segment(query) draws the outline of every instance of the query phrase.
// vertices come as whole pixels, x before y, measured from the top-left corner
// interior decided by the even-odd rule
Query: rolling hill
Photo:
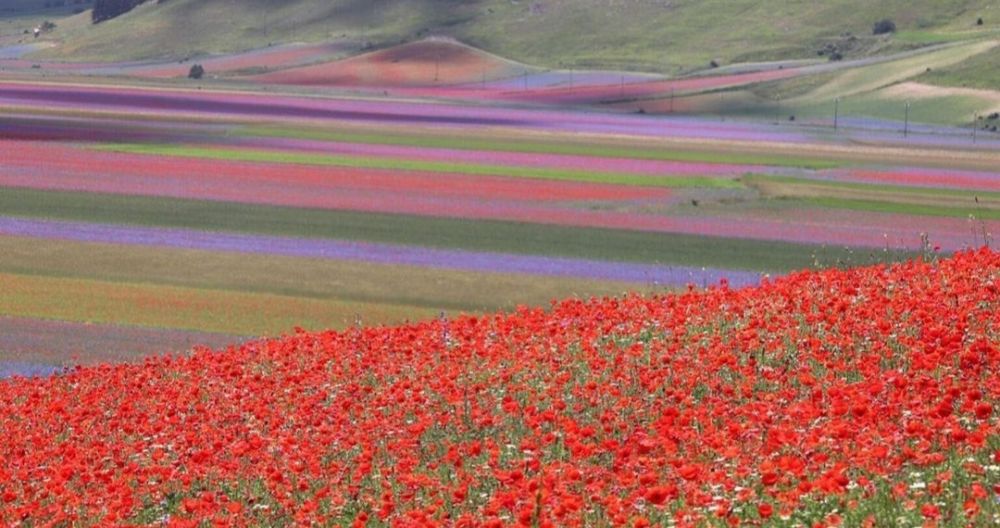
[[[676,73],[706,68],[708,64],[817,58],[818,50],[836,48],[848,58],[891,52],[936,42],[996,35],[1000,32],[1000,5],[994,0],[896,0],[874,3],[861,0],[835,0],[826,2],[771,0],[540,0],[513,2],[505,0],[286,0],[174,0],[150,2],[123,16],[93,26],[88,11],[60,20],[58,29],[45,37],[59,45],[39,52],[38,57],[89,60],[179,59],[209,53],[233,52],[286,42],[350,42],[356,51],[379,49],[433,35],[446,36],[510,59],[541,66],[652,71]],[[883,18],[895,20],[899,32],[891,36],[871,36],[873,23]]]

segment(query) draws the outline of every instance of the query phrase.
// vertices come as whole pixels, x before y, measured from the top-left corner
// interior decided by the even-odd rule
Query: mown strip
[[[748,240],[731,237],[718,237],[501,221],[444,218],[334,210],[305,209],[195,200],[11,188],[0,188],[0,211],[12,216],[197,229],[378,242],[420,246],[522,254],[560,256],[615,261],[627,261],[772,272],[790,271],[813,266],[818,260],[820,265],[855,264],[868,262],[868,251],[845,248],[827,248],[820,252],[817,246],[777,241]],[[878,258],[903,259],[908,253],[894,252]]]
[[[695,187],[724,188],[737,188],[741,186],[737,181],[720,178],[677,176],[656,176],[622,173],[597,172],[555,168],[476,164],[379,157],[315,154],[272,150],[208,148],[195,146],[162,144],[102,144],[91,148],[98,150],[135,154],[264,163],[297,164],[372,169],[416,171],[458,174],[598,183],[629,186],[684,188]]]
[[[1000,220],[1000,193],[985,191],[915,187],[817,180],[776,176],[750,175],[742,178],[746,184],[761,191],[765,196],[776,198],[796,198],[825,207],[880,212],[902,213],[915,215],[966,218],[971,215],[981,219]]]
[[[470,135],[458,136],[440,136],[427,133],[416,135],[390,134],[266,126],[247,126],[233,130],[232,134],[250,137],[274,137],[355,143],[505,152],[571,155],[649,160],[791,167],[814,169],[825,169],[843,166],[843,162],[796,156],[760,154],[728,151],[722,148],[710,151],[643,148],[595,143],[573,143],[538,139],[524,140],[496,139]]]
[[[969,218],[977,220],[1000,220],[1000,211],[993,209],[978,209],[918,204],[871,200],[830,197],[801,197],[797,200],[810,205],[832,209],[839,209],[868,212],[902,214],[920,216],[959,218]]]
[[[0,298],[0,315],[53,319],[69,321],[119,324],[243,335],[276,335],[289,332],[296,326],[312,329],[341,328],[355,324],[361,313],[365,324],[397,323],[409,319],[422,319],[438,315],[434,310],[400,305],[361,303],[300,298],[275,295],[132,283],[121,283],[83,279],[33,276],[0,273],[4,293]]]
[[[153,247],[0,236],[0,272],[57,277],[68,277],[117,282],[136,282],[199,288],[262,293],[348,302],[416,306],[434,310],[493,311],[519,305],[545,305],[551,300],[574,296],[595,296],[616,295],[628,290],[654,291],[663,289],[640,284],[567,278],[433,269],[419,266],[383,265],[361,262]]]

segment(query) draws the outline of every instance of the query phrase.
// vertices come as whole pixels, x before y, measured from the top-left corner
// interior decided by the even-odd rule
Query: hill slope
[[[548,310],[523,308],[512,314],[433,320],[401,327],[353,328],[344,332],[306,333],[183,357],[150,359],[141,364],[84,368],[55,377],[0,381],[0,520],[4,525],[161,526],[301,526],[920,526],[995,526],[999,520],[1000,460],[1000,314],[997,292],[1000,255],[984,250],[938,261],[795,274],[756,288],[556,303]]]
[[[89,24],[89,11],[62,21],[51,37],[62,44],[44,53],[51,57],[108,60],[163,58],[179,58],[210,52],[228,52],[294,41],[349,41],[359,49],[384,47],[430,35],[450,36],[493,53],[519,61],[546,66],[612,68],[668,72],[705,67],[712,58],[727,62],[815,57],[818,49],[850,32],[860,38],[853,40],[847,54],[866,55],[960,36],[964,38],[1000,30],[1000,11],[995,0],[896,0],[874,3],[861,0],[834,0],[826,2],[771,0],[644,0],[536,0],[531,2],[434,0],[173,0],[163,3],[149,3],[114,20],[97,25]],[[873,22],[884,17],[894,19],[901,32],[894,38],[870,36]],[[984,18],[984,26],[975,26],[978,17]]]

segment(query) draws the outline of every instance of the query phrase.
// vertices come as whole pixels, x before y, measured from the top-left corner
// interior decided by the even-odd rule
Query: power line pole
[[[910,103],[908,100],[905,104],[904,130],[904,138],[908,136],[908,127],[909,117]]]
[[[835,100],[834,123],[834,131],[838,130],[839,118],[839,107],[840,99],[838,96]]]

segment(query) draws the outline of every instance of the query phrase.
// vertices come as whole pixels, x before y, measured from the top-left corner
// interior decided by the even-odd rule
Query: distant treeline
[[[131,10],[142,3],[147,0],[95,0],[92,15],[92,21],[95,23],[114,18]]]

